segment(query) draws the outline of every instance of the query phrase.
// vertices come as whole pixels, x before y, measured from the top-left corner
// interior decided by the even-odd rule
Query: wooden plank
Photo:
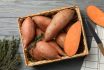
[[[11,1],[5,2],[7,1],[1,1],[0,4],[0,15],[1,19],[3,17],[15,17],[24,16],[28,14],[31,14],[46,10],[47,10],[58,7],[67,5],[64,3],[67,3],[67,1],[64,2],[63,0],[61,1],[43,1],[31,0],[33,1],[28,0],[24,1],[24,0],[19,1],[13,0],[15,1]],[[70,0],[68,3],[71,2]]]
[[[80,6],[82,10],[85,10],[85,7],[91,4],[93,4],[104,7],[104,0],[85,0],[87,1],[83,0],[59,0],[61,1],[57,0],[52,0],[54,1],[47,0],[43,1],[43,0],[36,1],[38,0],[30,0],[32,1],[28,0],[23,1],[25,0],[1,0],[0,3],[0,18],[7,17],[15,17],[24,16],[30,14],[36,13],[42,11],[52,9],[58,7],[71,5],[75,5],[75,4]]]
[[[0,18],[0,36],[11,36],[16,35],[14,36],[19,35],[18,31],[17,18]]]

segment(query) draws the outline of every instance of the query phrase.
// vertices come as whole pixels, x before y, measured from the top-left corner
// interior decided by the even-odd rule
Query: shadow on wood
[[[36,68],[38,70],[80,70],[81,67],[83,62],[84,57],[79,57],[81,58],[76,58],[67,60],[59,61],[60,62],[55,62],[43,65],[33,67]]]

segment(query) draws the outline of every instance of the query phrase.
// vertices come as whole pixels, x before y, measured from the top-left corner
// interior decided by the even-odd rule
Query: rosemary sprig
[[[20,61],[21,60],[18,60],[20,57],[19,53],[18,55],[17,52],[19,47],[20,41],[19,39],[14,39],[14,38],[13,36],[12,40],[8,40],[6,39],[0,40],[0,70],[14,70],[18,69],[16,68],[18,64]]]

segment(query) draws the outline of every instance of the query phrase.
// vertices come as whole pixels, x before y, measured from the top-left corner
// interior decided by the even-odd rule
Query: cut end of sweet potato
[[[104,26],[104,14],[102,10],[97,7],[93,5],[91,5],[87,7],[86,10],[88,16],[92,21],[98,25],[102,26],[103,28]]]
[[[78,49],[80,41],[81,30],[81,26],[80,21],[78,21],[72,25],[69,29],[65,39],[64,45],[64,49],[65,53],[69,56],[71,56],[75,55]]]

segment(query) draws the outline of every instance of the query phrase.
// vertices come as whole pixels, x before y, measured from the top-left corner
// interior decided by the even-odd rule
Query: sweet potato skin
[[[69,56],[71,56],[75,55],[78,49],[80,41],[81,31],[81,26],[80,21],[78,21],[72,25],[69,29],[65,39],[64,45],[64,49],[65,53]]]
[[[66,9],[64,10],[63,10],[57,13],[53,18],[51,22],[47,28],[45,32],[45,40],[48,41],[50,40],[58,34],[68,23],[73,17],[75,11],[70,9]]]
[[[45,59],[57,59],[61,57],[60,55],[59,57],[57,50],[51,46],[51,45],[44,41],[39,41],[36,45],[36,49],[40,52]]]
[[[38,60],[39,61],[44,59],[45,58],[41,56],[43,55],[34,47],[30,49],[32,50],[29,51],[30,56],[31,55],[34,60]]]
[[[43,16],[36,16],[32,17],[32,18],[37,25],[41,30],[45,32],[46,29],[49,24],[50,24],[51,20],[50,18]]]
[[[97,7],[93,5],[91,5],[87,7],[86,11],[88,16],[94,23],[103,27],[104,27],[104,12]]]
[[[58,45],[62,48],[64,48],[64,43],[66,35],[66,33],[61,33],[56,37],[56,41]]]
[[[24,47],[27,47],[32,40],[34,39],[35,35],[35,27],[36,25],[30,17],[27,17],[23,22],[22,24],[21,31],[23,39],[23,43]]]
[[[61,55],[65,55],[64,51],[59,47],[55,41],[52,41],[48,42],[52,47],[56,49],[60,56]]]
[[[36,36],[38,36],[42,34],[44,34],[44,33],[41,29],[37,27],[36,30]]]

